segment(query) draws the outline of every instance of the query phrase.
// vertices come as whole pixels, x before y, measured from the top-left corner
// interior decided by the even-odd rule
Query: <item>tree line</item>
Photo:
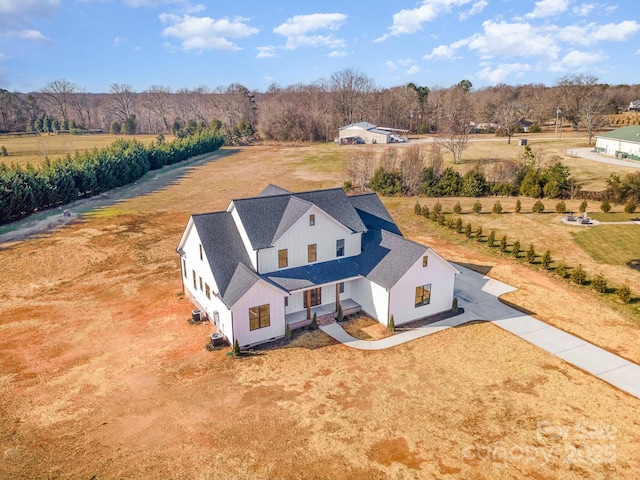
[[[536,198],[573,198],[582,188],[571,175],[570,169],[555,157],[549,164],[543,164],[542,159],[527,145],[520,159],[512,161],[500,161],[483,164],[479,163],[463,174],[452,167],[444,167],[441,142],[434,142],[423,148],[415,144],[400,151],[393,148],[383,151],[378,159],[372,158],[371,153],[364,150],[352,152],[346,163],[346,171],[347,179],[345,183],[347,189],[371,190],[383,195],[422,195],[432,197],[480,197],[490,195],[520,195]]]
[[[616,113],[640,97],[640,85],[610,85],[599,83],[596,77],[581,74],[562,77],[552,86],[533,84],[513,86],[503,84],[477,89],[466,79],[447,87],[410,84],[381,89],[364,73],[349,68],[311,83],[288,86],[273,84],[263,92],[251,91],[241,84],[173,90],[157,84],[138,92],[129,84],[112,84],[108,93],[88,93],[84,87],[64,79],[52,81],[38,92],[20,93],[0,89],[0,132],[35,131],[67,131],[74,133],[95,130],[129,134],[178,133],[189,124],[208,125],[218,121],[227,143],[257,140],[297,142],[331,141],[341,126],[365,120],[380,126],[405,129],[413,133],[439,133],[447,142],[457,163],[465,147],[466,137],[472,130],[496,131],[510,139],[525,119],[531,122],[534,130],[558,119],[561,125],[574,129],[583,129],[590,135],[605,124],[604,115]]]
[[[128,184],[137,180],[149,171],[182,161],[194,156],[214,151],[223,145],[223,140],[217,132],[205,129],[183,138],[178,138],[171,142],[165,142],[161,135],[147,147],[139,141],[132,139],[119,139],[107,147],[85,152],[79,152],[53,161],[49,160],[37,168],[30,165],[25,168],[15,165],[0,164],[0,224],[4,224],[27,216],[33,212],[66,204],[80,198],[98,194],[108,190]]]

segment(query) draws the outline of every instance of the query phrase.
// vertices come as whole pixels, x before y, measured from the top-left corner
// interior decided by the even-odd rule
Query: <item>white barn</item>
[[[627,158],[635,160],[640,160],[640,126],[636,125],[632,125],[619,128],[608,133],[596,136],[596,141],[595,150],[600,153],[607,155],[615,156],[619,158]]]
[[[405,239],[376,194],[347,196],[341,188],[295,193],[270,185],[256,197],[233,200],[226,211],[195,215],[190,217],[177,249],[180,256],[183,286],[191,301],[212,320],[230,343],[237,339],[241,348],[284,337],[287,324],[292,329],[308,325],[316,313],[319,324],[335,321],[338,304],[345,314],[362,310],[386,326],[392,314],[396,325],[402,324],[450,310],[452,306],[455,278],[459,271],[430,248]]]
[[[380,143],[385,144],[391,142],[392,131],[388,129],[382,129],[368,122],[361,122],[344,126],[339,129],[339,138],[340,144],[351,143],[364,143],[371,144]]]

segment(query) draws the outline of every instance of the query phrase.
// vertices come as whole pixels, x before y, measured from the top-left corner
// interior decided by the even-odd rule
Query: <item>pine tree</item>
[[[549,269],[552,262],[552,259],[549,250],[546,250],[542,258],[542,264],[543,268],[548,270]]]
[[[521,249],[521,245],[519,240],[515,240],[514,245],[513,243],[512,251],[511,253],[514,258],[519,258],[520,251]]]
[[[534,246],[533,244],[530,244],[530,246],[526,254],[526,258],[529,263],[533,264],[535,261],[535,257],[536,257],[535,253]]]
[[[387,328],[389,329],[387,330],[393,333],[395,330],[395,326],[394,315],[392,314],[389,320]]]
[[[519,198],[516,202],[515,207],[515,213],[519,214],[521,211],[522,206],[521,203],[520,199]]]

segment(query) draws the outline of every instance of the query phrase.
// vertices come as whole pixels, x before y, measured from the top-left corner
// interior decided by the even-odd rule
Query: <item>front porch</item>
[[[337,307],[335,302],[311,307],[311,318],[307,318],[307,309],[298,311],[285,315],[286,323],[291,330],[308,326],[312,321],[313,315],[316,313],[318,325],[325,325],[335,321],[337,314]],[[361,307],[358,303],[349,298],[340,301],[344,316],[361,311]]]

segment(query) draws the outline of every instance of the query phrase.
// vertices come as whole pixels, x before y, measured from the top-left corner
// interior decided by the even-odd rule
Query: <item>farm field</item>
[[[0,403],[0,478],[175,478],[276,478],[479,478],[595,479],[635,478],[640,466],[636,448],[640,441],[640,401],[489,324],[468,324],[385,351],[363,352],[338,344],[321,332],[298,332],[285,347],[257,350],[255,354],[237,359],[204,348],[213,327],[187,323],[192,305],[180,295],[182,287],[176,247],[190,214],[225,209],[231,198],[255,195],[269,182],[295,191],[342,186],[346,150],[325,144],[306,147],[227,147],[207,161],[172,174],[167,183],[103,208],[58,231],[22,242],[0,245]],[[416,198],[384,198],[384,202],[407,237],[432,246],[447,259],[481,270],[520,289],[504,298],[540,318],[633,361],[640,362],[640,325],[634,312],[611,305],[587,289],[576,287],[473,243],[469,244],[412,212]],[[574,243],[572,229],[558,225],[556,214],[466,214],[488,228],[503,229],[553,252],[554,257],[566,256],[617,281],[621,278],[640,284],[640,274],[616,262],[602,265]],[[383,335],[365,323],[352,327],[374,338]],[[516,199],[501,199],[506,212],[511,212]],[[457,199],[445,199],[441,203],[449,212]],[[466,213],[475,199],[460,199]],[[483,199],[484,210],[489,212],[494,199]],[[420,198],[420,202],[431,206],[436,199]],[[523,211],[529,210],[533,201],[524,200]]]
[[[116,140],[121,138],[128,139],[136,139],[147,145],[156,139],[156,135],[114,135],[110,134],[64,135],[45,134],[38,136],[12,137],[0,136],[0,145],[5,146],[9,154],[9,157],[0,157],[0,161],[9,165],[13,163],[25,167],[28,163],[36,167],[44,162],[45,156],[51,160],[80,152],[108,146]],[[171,134],[165,137],[168,142],[174,138]]]

